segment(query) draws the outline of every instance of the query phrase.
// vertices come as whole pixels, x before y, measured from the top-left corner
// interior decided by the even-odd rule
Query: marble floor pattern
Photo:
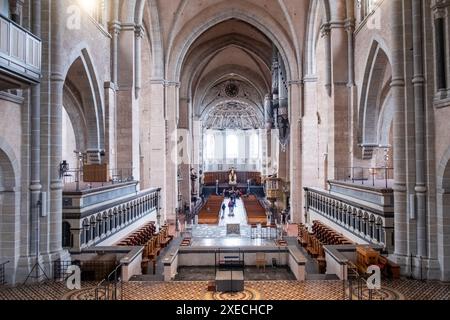
[[[256,291],[262,300],[343,300],[343,281],[307,281],[303,282],[291,281],[246,281],[245,286],[250,289]],[[207,295],[207,281],[176,281],[174,282],[131,282],[123,284],[123,300],[204,300]],[[430,281],[424,282],[416,280],[398,280],[394,281],[383,281],[383,287],[396,292],[405,300],[450,300],[450,286],[438,282]],[[69,291],[62,282],[40,284],[38,285],[30,285],[11,288],[0,288],[0,300],[61,300],[77,293]],[[93,283],[83,283],[83,290],[89,290],[93,287]]]

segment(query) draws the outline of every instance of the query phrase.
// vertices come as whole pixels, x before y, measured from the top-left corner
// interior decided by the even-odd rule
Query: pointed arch
[[[389,84],[385,86],[385,79],[386,73],[390,67],[390,64],[388,56],[377,40],[373,40],[368,56],[363,81],[358,112],[358,137],[359,143],[363,146],[373,146],[379,144],[378,137],[379,118],[382,113],[384,99],[388,96]]]

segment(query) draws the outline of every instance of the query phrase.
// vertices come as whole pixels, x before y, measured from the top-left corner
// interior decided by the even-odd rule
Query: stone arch
[[[379,216],[376,222],[376,238],[378,242],[383,243],[385,240],[384,230],[383,219],[380,217]]]
[[[104,146],[105,129],[103,115],[103,104],[102,95],[98,83],[96,74],[87,49],[83,48],[78,56],[73,61],[67,69],[63,95],[64,106],[72,122],[76,134],[83,134],[83,136],[78,138],[77,144],[81,147],[84,145],[85,149],[96,150],[102,150]]]
[[[317,72],[316,55],[316,49],[319,38],[321,24],[324,22],[329,22],[331,13],[330,12],[330,6],[328,0],[323,0],[317,1],[310,1],[309,11],[307,21],[305,45],[304,67],[303,68],[306,77],[316,76]]]
[[[168,58],[166,62],[166,70],[167,78],[176,82],[180,82],[181,71],[187,55],[188,51],[197,39],[206,31],[219,23],[232,19],[240,20],[254,27],[267,36],[277,47],[281,55],[286,66],[287,80],[298,79],[299,74],[295,67],[297,64],[296,56],[289,40],[282,30],[281,26],[277,22],[270,18],[263,19],[268,14],[263,10],[253,7],[256,12],[252,12],[240,2],[231,0],[235,5],[231,6],[229,1],[220,3],[213,8],[214,13],[208,15],[210,18],[205,21],[201,11],[196,17],[185,24],[177,36],[172,39],[169,44]],[[256,19],[257,15],[261,20]]]
[[[437,233],[438,249],[438,257],[441,270],[441,281],[450,281],[450,248],[446,240],[450,235],[450,220],[449,216],[450,208],[450,148],[448,148],[441,160],[437,169],[437,223],[438,229]]]
[[[389,58],[386,52],[377,40],[373,40],[368,56],[360,98],[358,114],[359,123],[358,130],[358,139],[362,146],[371,147],[379,145],[377,127],[380,122],[379,120],[382,113],[383,103],[389,95],[389,80],[387,86],[385,83],[385,77],[390,68]],[[387,110],[391,110],[391,108],[384,108],[385,114],[387,114]]]
[[[19,185],[19,164],[12,148],[1,136],[0,138],[0,228],[3,232],[0,232],[0,260],[11,261],[6,266],[5,275],[8,283],[13,283],[15,278],[14,272],[16,263],[16,258],[18,255],[20,235],[15,231],[20,223],[20,216],[19,211],[20,207],[18,189]]]

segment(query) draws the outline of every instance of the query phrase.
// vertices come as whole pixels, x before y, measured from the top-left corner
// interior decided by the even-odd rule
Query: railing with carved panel
[[[41,40],[24,28],[7,18],[0,16],[0,67],[1,73],[6,73],[10,77],[15,79],[12,83],[18,82],[22,84],[31,84],[40,82],[41,70],[41,55],[42,49]]]
[[[384,246],[389,252],[393,245],[393,214],[389,212],[383,212],[375,209],[361,202],[358,202],[358,199],[350,200],[346,196],[345,198],[335,194],[328,193],[327,191],[313,188],[304,188],[305,194],[305,206],[306,214],[310,216],[313,212],[327,219],[336,225],[353,235],[367,242]]]

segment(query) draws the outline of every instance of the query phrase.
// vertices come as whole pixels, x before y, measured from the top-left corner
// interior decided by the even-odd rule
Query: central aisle
[[[234,216],[230,216],[230,210],[228,206],[228,205],[231,200],[228,198],[224,200],[226,207],[224,218],[219,220],[219,226],[225,226],[229,224],[234,224],[247,225],[247,215],[245,210],[243,201],[241,199],[237,199],[236,202],[236,206],[234,209]],[[221,214],[222,217],[222,211],[220,214]]]

